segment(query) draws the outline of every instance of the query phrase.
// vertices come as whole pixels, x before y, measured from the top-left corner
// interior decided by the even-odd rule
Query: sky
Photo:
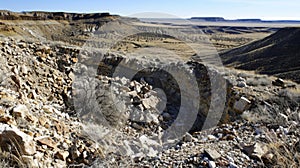
[[[155,17],[162,16],[162,13],[176,17],[182,18],[199,17],[223,17],[227,19],[235,19],[258,18],[266,20],[300,20],[300,0],[43,0],[39,1],[35,0],[0,0],[0,9],[5,10],[9,10],[18,12],[25,11],[59,11],[70,12],[91,13],[107,12],[124,16],[141,16],[140,13],[149,12],[145,14],[141,17]]]

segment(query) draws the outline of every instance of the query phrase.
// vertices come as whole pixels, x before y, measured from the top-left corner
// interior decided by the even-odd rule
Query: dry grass
[[[247,80],[247,84],[250,86],[267,86],[271,85],[272,81],[266,76],[260,76],[258,75],[253,78],[248,78]]]
[[[281,123],[281,121],[275,119],[275,122],[288,128],[288,130],[293,130],[292,132],[288,131],[288,132],[283,131],[280,133],[270,130],[265,130],[265,134],[268,141],[269,141],[269,145],[270,151],[274,156],[272,160],[267,162],[266,165],[268,167],[282,168],[287,167],[292,168],[296,168],[300,167],[300,139],[298,135],[299,131],[299,125],[292,124],[288,122]],[[292,111],[286,113],[289,121],[299,121],[298,116],[294,116]],[[298,110],[298,109],[294,110],[297,114]]]
[[[21,156],[21,153],[19,152],[20,146],[15,138],[11,138],[10,140],[9,138],[9,142],[6,142],[5,145],[0,147],[0,167],[3,168],[22,168],[24,167],[28,168],[32,167],[25,163]]]
[[[285,136],[283,139],[279,139],[277,136],[272,133],[268,132],[267,134],[266,132],[267,137],[272,141],[269,143],[270,150],[274,155],[273,159],[264,162],[266,167],[282,168],[286,167],[291,168],[296,168],[300,167],[300,155],[299,151],[296,146],[296,142],[288,144],[289,140]]]
[[[296,149],[291,149],[285,145],[275,143],[271,145],[271,149],[275,152],[274,153],[276,159],[274,167],[282,168],[284,167],[295,168],[299,168],[300,166],[299,161],[300,155],[299,153],[294,150]]]
[[[16,157],[16,156],[11,154],[10,152],[2,151],[2,149],[0,149],[0,167],[3,168],[19,168],[26,167],[22,162],[21,160]]]

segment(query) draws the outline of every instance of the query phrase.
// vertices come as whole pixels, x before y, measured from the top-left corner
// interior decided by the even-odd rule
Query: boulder
[[[249,156],[253,158],[260,159],[269,152],[269,147],[268,149],[267,145],[260,143],[254,143],[256,144],[248,145],[242,145],[243,147],[243,151]]]
[[[50,137],[46,136],[40,136],[42,137],[38,137],[37,136],[36,141],[42,145],[45,145],[51,148],[56,148],[56,144],[57,145]]]
[[[58,113],[58,110],[57,110],[53,107],[49,105],[44,105],[46,106],[43,106],[42,110],[43,108],[44,112],[51,114],[52,113]]]
[[[68,156],[69,156],[69,152],[67,151],[58,151],[57,153],[56,151],[55,157],[61,160],[65,161]]]
[[[285,83],[283,79],[279,78],[278,78],[274,81],[272,81],[272,83],[274,86],[278,86],[283,87],[285,86]]]
[[[242,81],[240,81],[237,83],[237,87],[243,88],[248,86],[247,85],[246,82]]]
[[[13,116],[17,117],[18,118],[19,117],[24,118],[25,115],[28,114],[29,110],[28,109],[25,105],[20,104],[18,105],[17,106],[13,108]]]
[[[215,160],[219,159],[221,156],[216,150],[212,149],[205,149],[205,154],[207,154],[210,159]]]
[[[38,168],[39,167],[37,163],[35,161],[34,163],[34,158],[35,157],[31,156],[24,155],[21,157],[24,164],[25,163],[28,167],[33,168]]]
[[[181,139],[185,142],[189,142],[196,141],[198,140],[191,135],[192,134],[186,133],[183,137],[183,139]]]
[[[240,113],[241,113],[248,109],[251,103],[251,101],[244,97],[241,97],[239,101],[238,99],[237,103],[236,101],[234,105],[234,110],[235,110]]]
[[[150,97],[143,99],[142,98],[142,103],[144,107],[144,108],[148,109],[152,108],[156,108],[156,107],[160,100],[156,97],[154,96],[150,96]]]

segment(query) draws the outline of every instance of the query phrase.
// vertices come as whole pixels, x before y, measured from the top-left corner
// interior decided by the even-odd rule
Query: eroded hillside
[[[259,73],[263,74],[274,75],[285,79],[289,79],[299,83],[300,81],[299,73],[300,69],[299,41],[300,37],[300,28],[285,28],[266,38],[249,44],[224,53],[221,56],[224,61],[224,64],[237,68],[247,70],[254,70]]]
[[[0,70],[0,133],[1,159],[3,166],[30,167],[157,167],[273,167],[299,166],[299,119],[299,84],[252,72],[222,67],[209,37],[201,30],[186,26],[162,25],[139,23],[136,19],[122,18],[105,14],[79,14],[32,12],[20,14],[5,11],[1,13]]]

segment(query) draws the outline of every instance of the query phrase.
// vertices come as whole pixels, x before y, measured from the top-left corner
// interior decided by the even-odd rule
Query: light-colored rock
[[[230,161],[228,168],[238,168],[240,167],[235,164],[236,163],[231,162]]]
[[[216,140],[217,138],[213,135],[209,135],[206,137],[210,140]]]
[[[152,96],[148,97],[150,98],[142,99],[142,103],[145,108],[148,109],[152,108],[156,108],[157,104],[159,103],[159,99],[156,97]]]
[[[25,75],[27,75],[29,71],[27,67],[24,65],[23,64],[20,68],[20,71]]]
[[[75,57],[71,58],[71,60],[73,63],[77,63],[78,62],[78,58],[73,58]]]
[[[42,116],[38,118],[39,123],[42,127],[43,126],[48,122],[48,119]]]
[[[137,92],[135,91],[131,91],[127,93],[133,97],[138,96]]]
[[[247,107],[248,109],[251,103],[251,101],[244,97],[241,97],[239,101],[238,99],[237,103],[236,101],[234,105],[234,110],[235,110],[240,113],[245,112],[243,111],[247,110]]]
[[[267,146],[267,145],[260,143],[256,143],[252,145],[243,145],[243,150],[248,156],[261,159],[261,157],[268,153],[269,149]]]
[[[222,156],[218,153],[220,152],[218,152],[214,149],[206,149],[204,150],[207,155],[213,160],[215,161],[216,160],[220,158]]]
[[[58,134],[62,134],[68,132],[68,128],[66,127],[64,123],[62,123],[56,122],[55,125],[56,130]]]
[[[5,115],[5,110],[1,108],[0,109],[0,115]]]
[[[13,116],[17,117],[18,119],[19,117],[24,118],[27,113],[28,115],[29,110],[28,109],[25,105],[20,104],[18,105],[17,106],[13,108]]]
[[[35,138],[36,141],[42,145],[45,145],[51,148],[56,148],[57,144],[58,143],[56,143],[52,140],[53,139],[47,136],[42,136],[40,137]]]
[[[284,123],[288,122],[288,116],[282,113],[279,113],[278,116],[278,121],[282,123]]]
[[[39,167],[37,163],[35,162],[34,161],[34,157],[32,156],[23,155],[21,158],[22,158],[22,162],[26,164],[28,167],[33,168],[38,168]]]
[[[43,110],[47,113],[58,113],[58,110],[57,110],[53,107],[49,105],[45,105],[44,107],[43,105]]]
[[[145,122],[149,123],[153,123],[158,124],[159,123],[158,116],[159,118],[158,114],[150,112],[151,111],[146,110],[145,113],[146,113],[145,116]]]
[[[209,168],[216,168],[216,163],[213,161],[209,161],[208,164]]]
[[[45,154],[39,151],[38,151],[34,154],[34,158],[40,160],[43,158],[44,155]]]
[[[275,155],[272,153],[270,152],[262,156],[262,158],[264,162],[265,163],[269,163],[267,162],[271,163],[274,158]]]
[[[239,82],[246,82],[246,79],[242,77],[238,77],[236,81]]]
[[[142,135],[139,139],[140,144],[141,142],[141,147],[143,147],[144,151],[144,153],[151,157],[151,156],[153,157],[157,155],[158,151],[154,149],[156,148],[154,147],[159,147],[160,145],[159,143],[151,139],[144,135]]]
[[[61,160],[65,161],[68,156],[69,156],[69,152],[67,151],[58,151],[57,153],[56,151],[55,157]]]

